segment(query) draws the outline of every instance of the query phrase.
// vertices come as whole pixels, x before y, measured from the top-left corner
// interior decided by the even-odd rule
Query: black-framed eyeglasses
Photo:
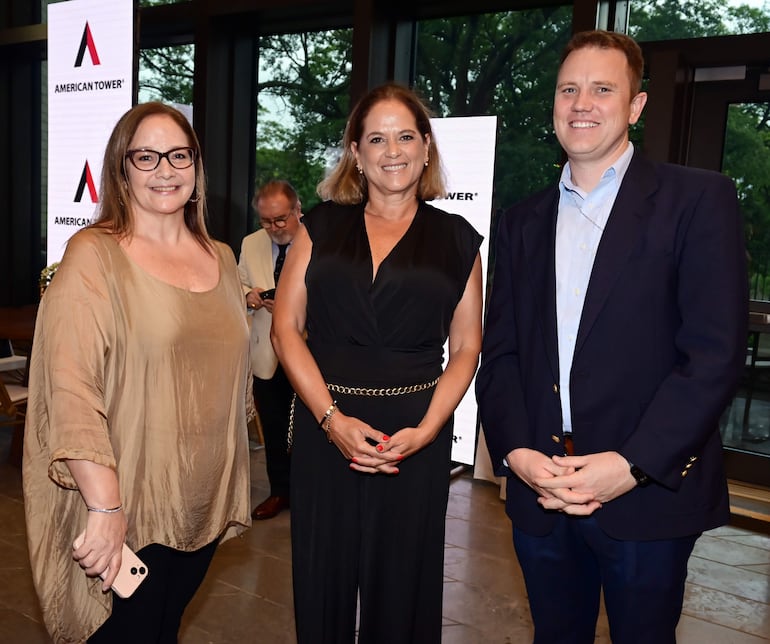
[[[174,168],[179,170],[189,168],[195,161],[195,149],[188,147],[178,147],[164,152],[160,152],[150,149],[136,149],[127,151],[126,156],[131,162],[134,167],[141,171],[151,171],[156,169],[159,165],[162,158],[166,158],[170,165]]]

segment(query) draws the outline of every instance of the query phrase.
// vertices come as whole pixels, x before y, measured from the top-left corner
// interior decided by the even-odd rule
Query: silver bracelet
[[[97,508],[86,506],[88,511],[90,512],[105,513],[110,514],[120,512],[123,508],[122,504],[112,508]]]

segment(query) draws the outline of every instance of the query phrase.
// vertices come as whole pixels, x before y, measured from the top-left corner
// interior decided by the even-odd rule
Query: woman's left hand
[[[373,447],[378,453],[378,458],[356,458],[350,468],[360,471],[375,473],[398,474],[399,470],[397,464],[405,458],[418,452],[432,442],[434,437],[429,435],[425,429],[414,427],[408,427],[400,430],[391,436],[386,436]]]

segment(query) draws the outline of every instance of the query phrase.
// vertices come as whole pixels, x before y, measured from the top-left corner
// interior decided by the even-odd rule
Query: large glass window
[[[629,34],[639,41],[655,41],[757,33],[770,31],[770,14],[765,0],[634,0],[630,3],[629,20]]]
[[[505,208],[558,178],[561,153],[553,131],[551,114],[554,89],[560,51],[571,35],[571,7],[566,6],[421,21],[418,28],[417,70],[415,86],[429,103],[437,116],[498,115],[498,133],[494,187],[496,208]]]
[[[155,100],[173,104],[179,107],[191,109],[192,102],[194,67],[194,45],[181,45],[141,50],[139,58],[139,77],[138,98],[140,103]]]
[[[305,212],[319,200],[314,189],[324,175],[325,168],[333,164],[341,141],[349,109],[350,75],[352,64],[352,29],[335,30],[266,36],[259,39],[259,52],[256,178],[257,186],[272,178],[287,179],[297,189]]]
[[[770,103],[741,103],[729,105],[726,127],[722,171],[733,179],[737,187],[746,230],[747,255],[749,262],[750,298],[758,300],[770,300]]]
[[[725,141],[722,171],[733,179],[737,188],[746,230],[746,239],[750,286],[750,297],[754,300],[770,300],[770,103],[736,103],[729,106],[725,132]],[[747,365],[738,395],[724,416],[722,424],[722,436],[725,446],[760,454],[770,454],[770,304],[763,305],[751,306],[749,335]]]

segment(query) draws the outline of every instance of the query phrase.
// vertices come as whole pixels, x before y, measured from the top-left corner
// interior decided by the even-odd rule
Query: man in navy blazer
[[[748,307],[743,227],[734,186],[723,174],[647,161],[629,142],[628,127],[638,120],[648,97],[640,90],[644,59],[637,43],[623,34],[597,31],[576,34],[563,53],[554,100],[554,129],[568,159],[558,184],[512,207],[499,219],[493,287],[488,307],[481,365],[476,384],[482,424],[496,474],[507,477],[507,512],[512,521],[516,551],[524,574],[537,643],[593,642],[602,589],[614,643],[673,643],[682,605],[688,558],[700,533],[728,522],[729,508],[718,421],[735,390],[745,359]]]

